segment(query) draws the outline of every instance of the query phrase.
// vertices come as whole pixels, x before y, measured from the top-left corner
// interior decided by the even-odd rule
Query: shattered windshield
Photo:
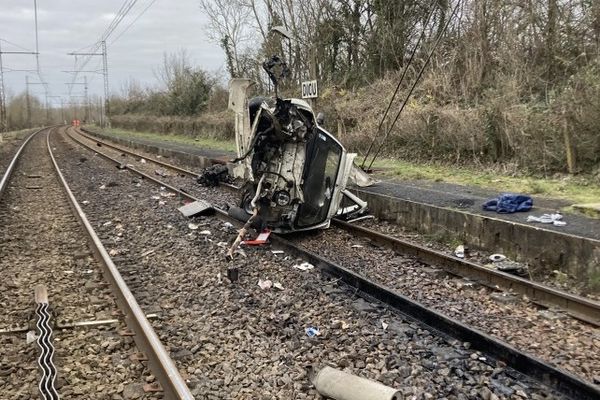
[[[296,225],[300,228],[315,225],[325,221],[327,217],[333,195],[341,158],[342,150],[341,146],[330,137],[319,130],[316,135],[308,142],[307,149],[307,159],[304,172],[305,177],[302,187],[304,195],[304,202],[300,206]]]

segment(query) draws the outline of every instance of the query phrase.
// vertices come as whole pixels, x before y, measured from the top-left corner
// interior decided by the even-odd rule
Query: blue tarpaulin
[[[495,211],[498,213],[510,213],[528,211],[533,207],[533,201],[530,196],[507,193],[500,195],[498,198],[490,200],[483,204],[483,209],[487,211]]]

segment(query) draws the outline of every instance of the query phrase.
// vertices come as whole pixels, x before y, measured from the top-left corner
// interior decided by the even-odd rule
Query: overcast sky
[[[120,91],[124,82],[133,78],[141,83],[151,85],[156,84],[155,71],[161,62],[164,52],[173,52],[183,49],[187,50],[192,63],[212,72],[225,71],[224,55],[220,48],[207,39],[204,26],[206,22],[197,0],[158,0],[115,42],[111,43],[138,15],[153,0],[138,0],[135,6],[120,24],[107,42],[110,86],[111,91]],[[38,14],[40,65],[44,78],[48,82],[51,95],[66,95],[69,87],[64,82],[71,82],[71,75],[60,71],[74,69],[74,57],[66,54],[95,43],[112,21],[125,0],[38,0]],[[33,0],[0,0],[0,38],[14,43],[28,49],[35,50],[35,29]],[[39,82],[34,72],[10,72],[11,69],[35,69],[35,56],[2,54],[5,73],[5,84],[8,94],[20,93],[25,87],[25,75],[30,75],[30,82]],[[88,73],[90,94],[103,95],[103,76]],[[101,57],[93,57],[86,69],[100,69]],[[18,51],[22,50],[2,40],[2,51]],[[30,88],[43,99],[43,89],[40,84]],[[83,93],[83,85],[74,86],[73,94]],[[83,74],[77,80],[83,82]]]

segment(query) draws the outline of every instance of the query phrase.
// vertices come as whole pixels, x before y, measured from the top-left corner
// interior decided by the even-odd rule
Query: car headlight
[[[291,198],[290,193],[284,190],[279,190],[281,191],[277,191],[274,195],[274,199],[275,203],[279,206],[285,206],[289,204],[291,200]]]

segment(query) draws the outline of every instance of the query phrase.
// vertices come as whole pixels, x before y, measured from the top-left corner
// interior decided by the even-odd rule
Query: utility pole
[[[37,52],[21,51],[3,51],[1,45],[2,39],[0,39],[0,132],[4,131],[8,128],[7,125],[6,95],[5,89],[4,74],[3,62],[2,57],[3,54],[25,54],[29,55],[33,54],[37,54]]]
[[[103,124],[110,126],[110,123],[108,119],[108,116],[110,112],[109,99],[109,90],[108,67],[106,41],[104,39],[101,43],[101,53],[93,52],[75,52],[67,53],[68,55],[79,56],[102,56],[102,72],[104,79],[104,101]]]

